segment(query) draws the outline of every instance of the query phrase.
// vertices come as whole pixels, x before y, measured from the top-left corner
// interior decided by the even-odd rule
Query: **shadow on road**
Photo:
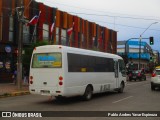
[[[111,96],[119,94],[116,92],[106,92],[104,93],[94,94],[92,99],[89,101],[82,100],[84,99],[80,96],[65,98],[57,99],[53,97],[53,98],[47,100],[36,102],[36,104],[48,104],[53,105],[51,104],[56,105],[66,105],[79,103],[86,102],[94,101],[100,99],[102,99],[108,96],[109,96],[113,95]]]

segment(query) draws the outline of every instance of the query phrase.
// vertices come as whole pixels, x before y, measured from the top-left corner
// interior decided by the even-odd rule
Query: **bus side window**
[[[115,78],[119,77],[118,76],[118,61],[114,61],[114,66]]]
[[[124,60],[118,60],[119,62],[119,70],[122,74],[122,76],[126,76],[126,72],[125,65],[123,61]]]

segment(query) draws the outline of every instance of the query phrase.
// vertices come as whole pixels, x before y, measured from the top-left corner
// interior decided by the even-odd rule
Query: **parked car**
[[[128,74],[129,78],[129,81],[134,80],[136,81],[137,79],[140,80],[146,80],[146,76],[144,70],[135,70],[133,71]]]
[[[151,90],[155,90],[156,87],[159,87],[160,89],[160,66],[159,68],[157,67],[153,72],[151,78]]]

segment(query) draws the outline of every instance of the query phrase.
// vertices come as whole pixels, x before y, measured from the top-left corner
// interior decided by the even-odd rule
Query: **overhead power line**
[[[78,14],[86,15],[95,16],[103,16],[110,17],[115,18],[113,17],[117,18],[121,18],[132,19],[136,19],[147,20],[151,20],[160,21],[160,19],[154,19],[146,18],[142,18],[138,17],[140,18],[136,17],[129,17],[125,16],[127,17],[123,16],[115,16],[104,14],[97,14],[85,13],[81,13],[71,12],[69,13]]]
[[[159,19],[154,19],[146,18],[148,19],[144,18],[142,18],[138,17],[140,18],[136,17],[138,18],[133,17],[129,17],[125,16],[127,17],[121,16],[115,16],[104,14],[97,14],[85,13],[71,12],[69,13],[78,14],[86,15],[95,16],[103,16],[115,18],[117,17],[122,18],[128,19],[126,18],[135,19],[149,20],[160,21]],[[91,21],[104,23],[113,24],[118,26],[122,26],[127,27],[139,29],[147,29],[145,28],[134,26],[126,25],[122,24],[112,23],[103,21],[95,20],[87,19]],[[29,6],[33,0],[30,0],[29,4],[27,6],[24,11],[28,8],[30,7]],[[3,7],[3,9],[14,10],[16,9],[6,8],[8,7]],[[156,29],[151,29],[149,30],[159,31],[160,31],[160,30]],[[32,8],[29,9],[39,10],[37,9],[32,7]],[[47,12],[49,12],[48,10]]]
[[[103,23],[112,24],[117,26],[121,26],[133,28],[140,29],[146,29],[146,28],[134,26],[126,25],[122,24],[118,24],[109,22],[102,21],[89,19],[91,21],[99,22]],[[160,30],[156,29],[150,29],[148,30],[160,31]]]
[[[95,10],[86,8],[79,7],[77,6],[73,6],[60,3],[58,3],[54,1],[50,2],[52,1],[46,0],[47,3],[51,3],[55,5],[55,3],[61,5],[71,8],[75,8],[78,9],[76,8],[80,9],[92,11],[96,12],[105,13],[114,14],[118,14],[120,15],[115,15],[101,14],[97,14],[85,13],[81,12],[83,13],[80,13],[76,12],[78,13],[70,11],[70,13],[77,14],[89,15],[96,16],[100,16],[115,17],[119,18],[132,19],[136,19],[147,20],[151,20],[160,21],[160,18],[156,19],[150,18],[145,17],[147,18],[143,18],[146,16],[136,17],[130,17],[134,15],[131,15],[127,14],[129,15],[123,14],[110,12],[102,11]]]

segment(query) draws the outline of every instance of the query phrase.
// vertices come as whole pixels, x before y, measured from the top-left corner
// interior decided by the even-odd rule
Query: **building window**
[[[27,26],[25,24],[23,27],[23,43],[29,43],[30,42],[29,39],[30,34],[29,31],[29,27],[25,27]],[[28,23],[27,21],[26,23]]]
[[[2,39],[2,26],[3,18],[2,20],[3,16],[0,16],[0,42]]]
[[[49,25],[47,24],[43,24],[43,40],[49,40]]]
[[[81,42],[82,46],[80,47],[84,47],[85,43],[84,44],[85,38],[84,34],[81,34]]]
[[[13,41],[13,28],[14,24],[13,26],[14,21],[13,23],[13,18],[14,17],[10,16],[9,21],[9,41]]]
[[[62,29],[61,32],[61,43],[62,45],[66,45],[66,30]]]
[[[70,37],[69,38],[69,45],[71,46],[75,46],[75,39],[74,41],[75,36],[75,32],[73,30],[72,33]]]
[[[56,43],[54,44],[58,44],[59,38],[59,29],[60,28],[56,27]]]

